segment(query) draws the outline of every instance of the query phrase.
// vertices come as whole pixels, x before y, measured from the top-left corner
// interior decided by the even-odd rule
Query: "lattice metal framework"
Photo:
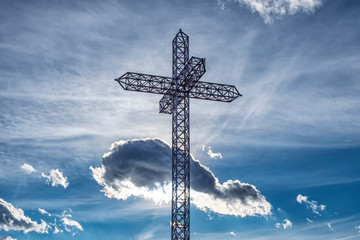
[[[189,99],[192,98],[224,102],[231,102],[240,96],[242,96],[238,91],[235,86],[223,84],[219,84],[199,81],[205,72],[205,58],[189,57],[189,37],[180,30],[173,39],[172,52],[172,77],[167,77],[128,72],[114,80],[119,83],[124,90],[152,93],[164,95],[159,103],[159,113],[172,114],[172,205],[171,228],[171,240],[190,240],[190,133],[189,110]]]

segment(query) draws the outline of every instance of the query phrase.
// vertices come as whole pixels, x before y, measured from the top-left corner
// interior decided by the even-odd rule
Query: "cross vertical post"
[[[231,102],[240,96],[242,96],[238,91],[235,86],[222,84],[199,81],[205,72],[205,59],[196,57],[189,58],[189,37],[180,29],[173,40],[172,49],[172,77],[168,77],[129,72],[114,80],[119,83],[124,90],[134,91],[158,94],[164,94],[159,103],[159,113],[172,114],[172,181],[171,240],[190,240],[190,113],[190,98],[223,102]]]
[[[190,240],[190,158],[189,113],[189,93],[177,91],[173,94],[172,103],[172,186],[172,209],[171,224],[172,222],[171,234],[172,240],[179,239]],[[180,73],[185,69],[185,66],[189,59],[189,37],[180,30],[173,40],[173,51],[172,55],[173,61],[173,78],[175,82],[175,89],[178,89],[179,86],[184,79]]]

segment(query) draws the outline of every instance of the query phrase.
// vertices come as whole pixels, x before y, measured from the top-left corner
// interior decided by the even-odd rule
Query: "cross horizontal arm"
[[[128,72],[116,79],[115,79],[121,86],[124,90],[152,93],[159,94],[165,94],[171,87],[173,83],[172,82],[172,78],[170,77],[157,76],[153,75],[136,73],[130,72]]]
[[[217,101],[222,102],[231,102],[242,95],[238,91],[235,86],[231,85],[220,84],[198,81],[196,85],[193,87],[189,93],[189,97],[197,99]],[[165,94],[160,101],[159,106],[160,107],[159,112],[162,113],[171,114],[173,110],[172,106],[173,95],[169,94]],[[183,101],[180,97],[177,101]]]
[[[212,83],[200,81],[191,89],[189,96],[191,98],[216,101],[225,102],[231,102],[242,95],[239,93],[235,86],[231,85]]]

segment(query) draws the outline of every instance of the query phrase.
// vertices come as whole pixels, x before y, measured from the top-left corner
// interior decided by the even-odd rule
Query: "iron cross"
[[[173,40],[172,45],[172,77],[167,77],[129,72],[126,73],[119,78],[115,79],[121,86],[125,90],[159,94],[163,94],[159,107],[159,113],[172,114],[172,204],[171,227],[171,240],[190,240],[190,133],[189,110],[189,99],[192,98],[224,102],[231,102],[242,95],[237,91],[236,86],[199,81],[205,72],[205,59],[196,57],[189,58],[189,37],[180,29]]]

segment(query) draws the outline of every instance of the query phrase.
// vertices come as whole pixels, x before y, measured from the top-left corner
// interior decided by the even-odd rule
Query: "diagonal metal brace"
[[[171,84],[177,89],[172,89],[170,88],[160,101],[159,104],[159,113],[163,113],[170,114],[172,113],[172,101],[175,91],[180,92],[189,92],[196,84],[206,71],[205,66],[205,58],[191,57],[191,58],[177,77],[173,82],[178,82],[177,87],[175,84]]]

